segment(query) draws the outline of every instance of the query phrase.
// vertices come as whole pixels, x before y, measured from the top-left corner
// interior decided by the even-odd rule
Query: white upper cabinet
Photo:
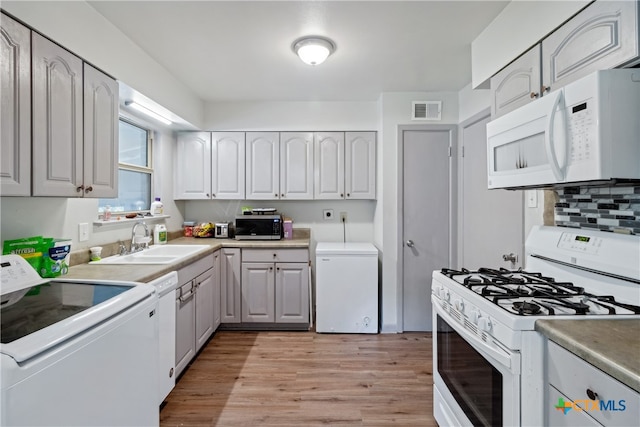
[[[211,199],[211,132],[184,132],[178,134],[174,167],[175,171],[174,194],[174,199]]]
[[[543,85],[554,90],[597,70],[614,68],[637,63],[640,58],[640,3],[636,1],[596,1],[547,37],[542,41]]]
[[[1,51],[0,62],[0,82],[1,104],[0,113],[1,117],[0,126],[1,137],[0,168],[0,193],[4,196],[29,196],[31,192],[31,78],[30,62],[31,54],[30,30],[2,13],[1,17],[0,44]]]
[[[640,4],[636,1],[596,1],[580,12],[520,57],[507,66],[491,78],[491,90],[492,118],[496,118],[589,74],[594,71],[634,65],[640,63]]]
[[[245,132],[212,132],[212,198],[217,199],[232,199],[241,200],[245,198]]]
[[[83,175],[83,65],[82,60],[54,43],[36,33],[32,33],[33,128],[33,196],[54,196],[77,197],[84,194]]]
[[[376,163],[376,132],[345,132],[345,194],[347,199],[375,199]]]
[[[118,85],[115,80],[85,63],[81,59],[49,40],[32,32],[32,137],[32,196],[88,197],[117,197],[118,155]]]
[[[344,132],[318,132],[314,134],[314,170],[315,176],[314,195],[315,199],[344,199]]]
[[[499,72],[491,78],[491,112],[493,118],[498,117],[516,109],[526,104],[539,97],[541,77],[541,46],[538,44],[532,48],[508,66]]]
[[[246,197],[248,200],[269,199],[278,199],[280,195],[280,144],[278,132],[246,132]]]
[[[286,200],[296,200],[313,199],[314,195],[314,167],[313,132],[280,132],[280,198]]]
[[[118,82],[86,63],[84,67],[84,175],[84,192],[92,197],[109,198],[118,197],[118,188],[119,136],[118,122],[119,97]]]

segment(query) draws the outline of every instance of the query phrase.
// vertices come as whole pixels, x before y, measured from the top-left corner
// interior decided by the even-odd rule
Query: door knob
[[[517,255],[513,253],[508,253],[510,254],[503,254],[502,256],[504,261],[509,261],[513,263],[516,263],[518,259]]]
[[[410,247],[414,247],[414,242],[411,240],[407,240],[406,242],[406,246],[412,248]]]

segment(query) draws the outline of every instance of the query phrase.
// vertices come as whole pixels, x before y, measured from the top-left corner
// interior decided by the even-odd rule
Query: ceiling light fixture
[[[300,58],[304,62],[310,65],[318,65],[325,61],[329,55],[331,55],[336,49],[334,42],[327,38],[318,36],[305,36],[295,41],[292,45],[292,49]]]
[[[132,100],[127,100],[129,101],[125,101],[125,105],[134,109],[167,125],[174,123],[172,121],[159,114],[152,110]]]

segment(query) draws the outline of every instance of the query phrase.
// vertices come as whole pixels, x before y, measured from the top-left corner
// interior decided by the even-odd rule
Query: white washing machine
[[[372,243],[354,243],[318,242],[316,249],[316,331],[324,333],[378,333],[379,318],[378,293],[378,250]]]

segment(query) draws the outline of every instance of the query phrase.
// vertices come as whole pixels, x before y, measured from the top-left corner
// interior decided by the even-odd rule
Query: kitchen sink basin
[[[142,264],[168,264],[179,261],[209,247],[208,245],[153,245],[147,249],[127,255],[117,255],[105,258],[98,261],[91,261],[90,264],[102,265],[111,264],[125,264],[129,265]]]

